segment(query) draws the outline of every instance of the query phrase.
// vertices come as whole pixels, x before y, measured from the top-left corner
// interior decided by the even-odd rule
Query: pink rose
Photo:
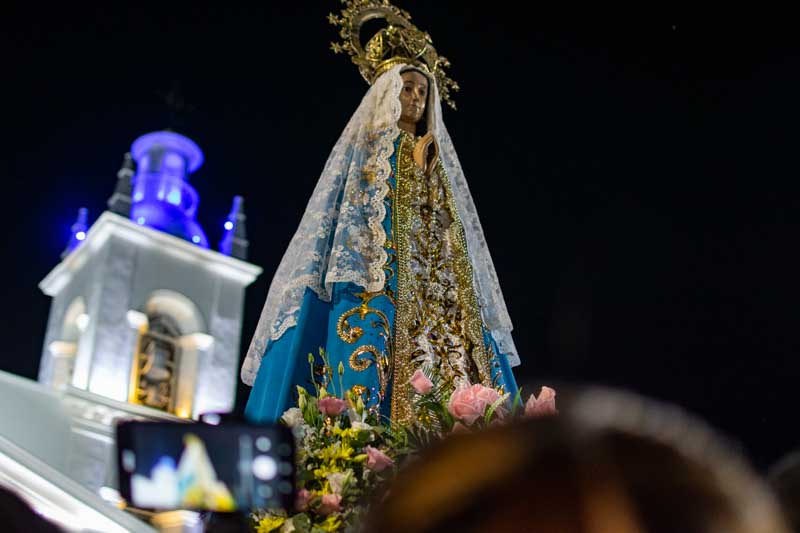
[[[433,382],[419,369],[415,371],[415,372],[410,381],[410,383],[416,392],[421,395],[426,395],[430,393],[433,388]]]
[[[500,399],[500,394],[494,389],[477,384],[472,386],[476,391],[476,395],[480,400],[484,402],[487,409],[498,400]]]
[[[367,463],[368,468],[376,472],[380,472],[394,464],[394,461],[384,453],[378,449],[366,445],[366,451],[368,456]]]
[[[478,418],[483,416],[488,408],[500,398],[499,393],[493,389],[479,384],[475,384],[469,387],[460,387],[454,391],[447,405],[448,411],[456,418],[460,420],[468,426],[473,424]]]
[[[322,515],[327,515],[338,512],[341,510],[340,504],[342,497],[340,494],[324,494],[321,499],[321,503],[318,509],[318,513]]]
[[[343,400],[330,396],[326,396],[318,401],[318,407],[323,414],[327,416],[337,416],[344,412],[347,407],[347,403]]]
[[[295,505],[298,511],[304,511],[307,509],[308,505],[313,498],[313,495],[306,489],[301,489],[296,496],[296,500]]]
[[[524,411],[525,416],[532,417],[544,416],[557,414],[558,412],[556,408],[555,401],[556,392],[549,387],[543,386],[540,391],[539,397],[537,399],[532,393],[526,403]]]

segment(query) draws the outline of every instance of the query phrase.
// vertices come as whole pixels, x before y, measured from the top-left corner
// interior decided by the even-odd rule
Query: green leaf
[[[454,418],[450,413],[445,404],[437,401],[432,401],[425,404],[425,408],[434,415],[437,421],[433,424],[434,429],[438,429],[444,432],[447,432],[451,429],[455,422]]]
[[[314,358],[313,354],[309,352],[308,357],[308,361],[309,363],[311,380],[315,388],[316,394],[319,395],[319,386],[315,377]]]
[[[346,399],[346,394],[344,389],[343,382],[344,366],[342,362],[340,360],[338,367],[338,371],[339,385],[340,389],[339,392],[342,399]]]
[[[308,515],[304,513],[302,513],[293,516],[291,520],[294,527],[296,533],[310,533],[311,529],[311,521]]]
[[[521,400],[522,388],[520,387],[517,392],[512,403],[511,414],[512,418],[516,413],[516,412],[522,404]]]
[[[484,418],[484,424],[488,426],[494,413],[497,408],[502,405],[506,399],[506,396],[502,396],[492,404],[487,411]]]

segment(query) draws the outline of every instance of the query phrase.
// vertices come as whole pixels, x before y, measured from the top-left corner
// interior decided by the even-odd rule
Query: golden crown
[[[420,30],[410,22],[410,14],[390,4],[388,0],[341,0],[345,6],[339,17],[331,13],[327,19],[332,25],[341,27],[340,32],[343,43],[331,43],[332,50],[336,53],[348,52],[367,82],[371,84],[382,74],[398,63],[413,65],[424,70],[435,78],[441,99],[455,109],[455,103],[450,97],[451,91],[459,91],[459,85],[447,76],[443,69],[451,65],[446,58],[437,54],[429,34]],[[369,39],[364,47],[361,43],[361,28],[367,21],[384,18],[388,25]]]

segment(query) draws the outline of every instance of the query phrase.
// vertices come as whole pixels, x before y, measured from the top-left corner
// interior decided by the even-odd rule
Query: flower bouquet
[[[519,391],[513,399],[497,390],[480,384],[453,388],[437,385],[436,378],[417,370],[409,382],[413,389],[417,421],[412,427],[400,426],[382,418],[377,407],[366,407],[361,395],[346,390],[340,397],[335,394],[334,375],[324,351],[319,350],[324,363],[321,381],[314,384],[314,394],[298,386],[298,403],[283,414],[281,422],[292,428],[297,442],[297,500],[294,512],[262,510],[253,513],[257,533],[318,533],[357,530],[372,498],[379,497],[403,462],[430,444],[452,433],[476,431],[495,425],[505,423],[519,416],[544,416],[556,414],[555,390],[543,386],[538,397],[532,394],[523,405]],[[339,391],[344,391],[341,381],[344,370],[341,364],[337,370]],[[314,370],[314,358],[310,353],[309,362]]]
[[[348,390],[340,397],[335,395],[334,376],[324,351],[319,350],[324,362],[322,381],[315,384],[315,394],[311,394],[304,387],[298,387],[298,404],[284,412],[281,422],[292,428],[297,442],[297,498],[294,513],[263,510],[256,512],[254,516],[257,533],[280,532],[315,533],[356,530],[370,497],[377,493],[393,475],[401,458],[411,452],[406,432],[401,427],[393,427],[381,418],[377,408],[367,408],[361,395]],[[344,391],[341,380],[344,369],[340,363],[338,370],[339,391]],[[314,357],[308,356],[313,371]]]
[[[556,392],[550,387],[542,387],[539,396],[531,394],[526,402],[522,404],[520,388],[512,400],[509,394],[481,384],[449,388],[438,385],[435,379],[418,369],[409,380],[415,394],[415,406],[419,423],[409,429],[412,436],[412,444],[418,447],[424,446],[451,433],[462,433],[482,430],[489,427],[509,422],[518,416],[530,417],[545,416],[557,414],[555,403]]]

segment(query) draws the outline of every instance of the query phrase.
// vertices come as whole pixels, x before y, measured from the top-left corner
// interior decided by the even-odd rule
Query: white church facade
[[[71,241],[60,262],[39,285],[52,301],[42,352],[38,383],[8,375],[0,376],[0,394],[20,410],[0,416],[0,482],[24,496],[33,507],[52,517],[70,517],[70,505],[96,520],[97,530],[111,530],[109,524],[99,527],[103,520],[115,522],[121,530],[153,530],[147,523],[117,508],[114,427],[118,421],[132,419],[196,421],[203,413],[226,413],[233,410],[237,385],[245,289],[262,271],[246,261],[247,244],[241,198],[236,196],[217,249],[212,249],[196,217],[198,197],[188,178],[202,164],[203,154],[193,141],[173,131],[157,131],[138,138],[118,175],[117,187],[106,211],[88,228],[84,210],[73,228]],[[68,502],[69,488],[44,496],[32,473],[28,484],[23,473],[26,459],[91,501],[83,506]],[[173,521],[179,531],[187,531],[192,519],[190,512]]]

